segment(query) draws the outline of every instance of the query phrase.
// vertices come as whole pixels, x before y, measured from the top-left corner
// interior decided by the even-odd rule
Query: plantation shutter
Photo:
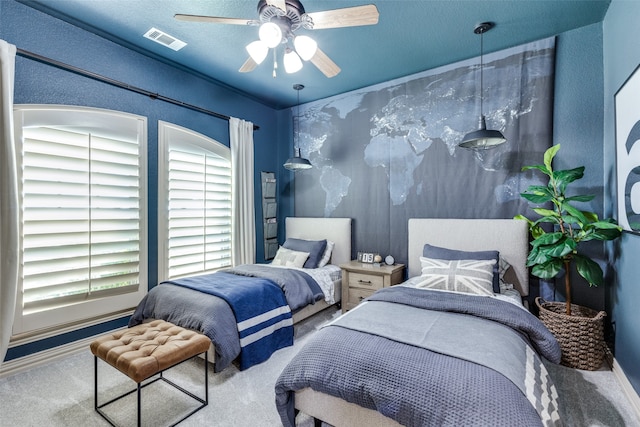
[[[173,140],[169,142],[168,166],[168,277],[170,278],[213,271],[231,265],[231,165],[227,148],[215,143],[211,150],[204,148],[202,144],[194,145]]]
[[[139,284],[141,199],[140,194],[141,173],[138,135],[94,135],[80,128],[42,125],[22,128],[22,211],[23,269],[22,276],[24,312],[115,294],[137,291]]]

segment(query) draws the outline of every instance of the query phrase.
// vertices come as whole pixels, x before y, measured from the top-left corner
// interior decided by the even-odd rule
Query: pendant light
[[[294,171],[308,169],[312,167],[311,163],[307,159],[300,157],[300,149],[297,145],[299,138],[299,115],[298,119],[297,128],[295,125],[295,121],[292,120],[293,127],[296,129],[295,135],[294,146],[294,157],[289,158],[284,165],[286,169]],[[297,113],[299,114],[300,94],[300,90],[304,89],[304,85],[298,84],[294,84],[293,89],[297,91]]]
[[[474,33],[480,35],[481,42],[480,69],[480,97],[481,107],[478,125],[478,130],[466,134],[459,146],[465,148],[475,150],[485,150],[494,148],[506,142],[504,135],[499,130],[488,130],[486,127],[486,120],[483,111],[483,34],[495,26],[493,22],[486,22],[475,26]]]

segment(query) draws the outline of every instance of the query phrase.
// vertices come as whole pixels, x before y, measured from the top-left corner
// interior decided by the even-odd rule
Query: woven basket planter
[[[564,302],[546,302],[538,297],[535,301],[539,309],[539,317],[543,323],[557,339],[560,345],[562,353],[561,364],[568,367],[586,370],[596,370],[600,368],[605,356],[604,331],[604,318],[607,314],[603,311],[599,312],[586,307],[572,304],[571,308],[572,316],[566,315],[566,307]]]

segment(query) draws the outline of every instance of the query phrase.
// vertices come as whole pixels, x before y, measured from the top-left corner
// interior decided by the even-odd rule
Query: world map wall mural
[[[510,218],[519,213],[529,213],[527,203],[519,195],[531,184],[540,184],[540,178],[530,171],[522,172],[522,166],[542,163],[543,153],[552,143],[554,39],[550,38],[503,51],[484,55],[483,108],[488,128],[501,130],[509,142],[491,150],[471,151],[457,146],[467,132],[477,129],[480,112],[480,77],[479,58],[450,65],[300,106],[295,114],[299,122],[298,141],[302,156],[310,160],[314,168],[295,173],[295,216],[349,217],[354,219],[354,250],[393,255],[397,262],[406,263],[408,218]]]

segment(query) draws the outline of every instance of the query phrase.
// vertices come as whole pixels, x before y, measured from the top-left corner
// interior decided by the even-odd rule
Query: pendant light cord
[[[483,36],[484,32],[483,30],[480,34],[481,38],[481,54],[480,63],[481,69],[480,67],[481,75],[481,80],[480,78],[481,84],[480,92],[481,94],[481,116],[483,116],[483,67],[484,69],[483,60]]]
[[[299,126],[300,128],[299,119],[300,95],[300,90],[304,89],[304,85],[300,84],[294,84],[293,87],[297,92],[297,96],[296,115],[292,117],[293,125],[295,133],[294,150],[294,156],[298,156],[299,144]]]

